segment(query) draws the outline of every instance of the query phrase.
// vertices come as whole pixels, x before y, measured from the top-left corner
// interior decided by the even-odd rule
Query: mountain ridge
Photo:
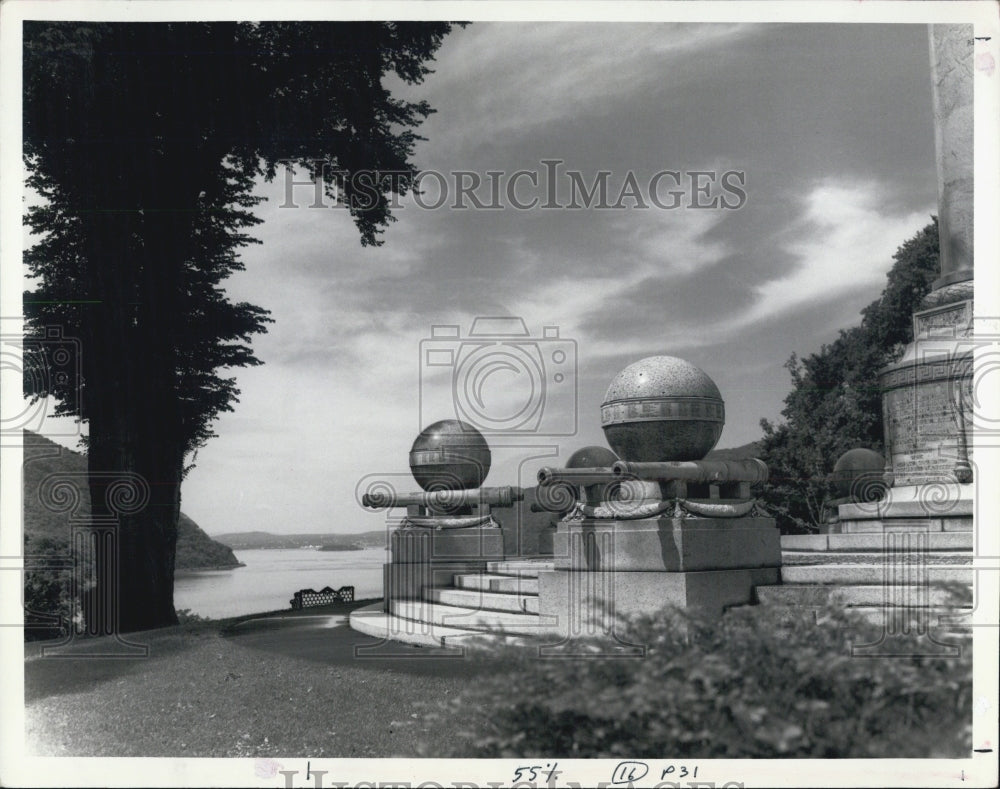
[[[67,514],[54,511],[41,502],[41,487],[44,480],[54,474],[64,474],[67,482],[76,489],[79,500],[76,510],[78,516],[90,513],[90,495],[86,477],[87,459],[85,455],[62,446],[34,432],[24,430],[23,486],[24,496],[23,522],[25,539],[37,544],[46,541],[65,546],[68,555],[71,536],[70,520]],[[182,512],[179,519],[175,569],[179,571],[233,568],[243,566],[235,556],[231,548],[213,539],[190,518]]]

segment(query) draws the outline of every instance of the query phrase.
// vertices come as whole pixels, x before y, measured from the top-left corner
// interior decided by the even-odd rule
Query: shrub
[[[957,657],[864,658],[851,656],[850,643],[875,643],[882,631],[830,608],[818,620],[760,606],[734,609],[721,618],[711,619],[670,609],[623,624],[627,641],[648,645],[645,658],[540,659],[535,649],[505,648],[484,659],[495,662],[489,680],[474,687],[454,701],[440,705],[434,715],[465,718],[471,741],[450,744],[450,755],[487,757],[644,758],[668,756],[709,758],[939,757],[967,755],[971,746],[971,648],[966,642]]]
[[[67,548],[56,541],[45,537],[33,539],[25,535],[24,606],[24,641],[52,639],[66,636],[73,622],[81,617],[79,602],[73,594],[74,584],[72,559],[67,556]]]
[[[193,612],[189,609],[185,608],[186,609],[177,609],[176,614],[178,619],[178,623],[182,625],[195,624],[203,623],[212,621],[211,618],[203,616]]]

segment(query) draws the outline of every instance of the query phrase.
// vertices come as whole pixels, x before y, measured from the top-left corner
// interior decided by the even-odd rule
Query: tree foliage
[[[883,452],[883,420],[878,375],[882,368],[902,355],[904,346],[912,340],[912,313],[918,309],[939,271],[937,219],[898,248],[881,297],[864,308],[860,325],[840,332],[837,340],[803,359],[794,353],[786,364],[794,386],[784,402],[782,424],[760,421],[764,432],[762,456],[771,471],[769,483],[762,491],[763,498],[777,516],[783,532],[812,531],[820,524],[823,503],[833,491],[828,479],[839,456],[849,449],[863,447]]]
[[[113,586],[117,574],[121,626],[123,630],[176,622],[172,601],[174,555],[185,459],[212,436],[212,421],[236,402],[238,389],[225,370],[259,363],[248,344],[270,322],[266,309],[227,300],[221,283],[242,266],[238,251],[255,240],[245,231],[260,221],[253,213],[255,179],[273,178],[282,162],[304,168],[347,203],[363,244],[377,244],[390,216],[390,196],[412,188],[414,130],[431,111],[427,103],[397,100],[382,83],[389,73],[408,83],[420,82],[450,25],[443,23],[76,23],[27,22],[24,26],[24,156],[31,186],[46,202],[28,212],[27,223],[40,239],[25,258],[36,287],[24,295],[28,340],[38,344],[43,374],[24,376],[27,395],[55,398],[60,412],[87,421],[93,514],[118,518],[118,567],[98,571],[99,582]],[[139,513],[116,512],[109,494],[114,473],[133,473],[146,481],[150,500]],[[367,184],[341,176],[363,170],[402,172],[400,176]]]

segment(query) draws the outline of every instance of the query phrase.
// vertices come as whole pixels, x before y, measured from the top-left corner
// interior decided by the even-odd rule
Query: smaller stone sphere
[[[613,451],[605,447],[594,445],[581,448],[575,451],[569,458],[566,464],[567,468],[583,468],[610,467],[620,458]]]
[[[408,455],[411,471],[418,484],[426,491],[471,489],[479,487],[485,479],[491,466],[491,452],[485,439],[475,427],[459,420],[450,419],[437,422],[424,429],[416,438]]]
[[[706,373],[683,359],[669,356],[654,356],[643,359],[628,366],[615,377],[608,389],[601,407],[602,427],[611,448],[624,460],[642,462],[685,461],[700,460],[715,446],[721,435],[725,423],[724,403],[716,385]]]
[[[883,496],[886,486],[883,480],[885,462],[883,456],[872,450],[864,448],[854,448],[842,454],[835,464],[831,479],[839,497],[852,497],[865,501],[874,501]]]

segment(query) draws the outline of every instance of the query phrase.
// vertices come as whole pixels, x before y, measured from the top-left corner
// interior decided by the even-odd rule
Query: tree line
[[[838,458],[847,450],[860,447],[884,452],[884,429],[878,371],[902,356],[905,345],[913,341],[912,317],[940,271],[937,220],[933,216],[931,222],[897,249],[882,295],[862,310],[860,325],[840,331],[836,340],[803,358],[794,353],[784,365],[791,375],[792,389],[785,399],[780,424],[761,419],[762,436],[760,457],[770,466],[769,482],[759,492],[785,532],[815,531],[822,521],[823,502],[834,494],[829,477]]]

